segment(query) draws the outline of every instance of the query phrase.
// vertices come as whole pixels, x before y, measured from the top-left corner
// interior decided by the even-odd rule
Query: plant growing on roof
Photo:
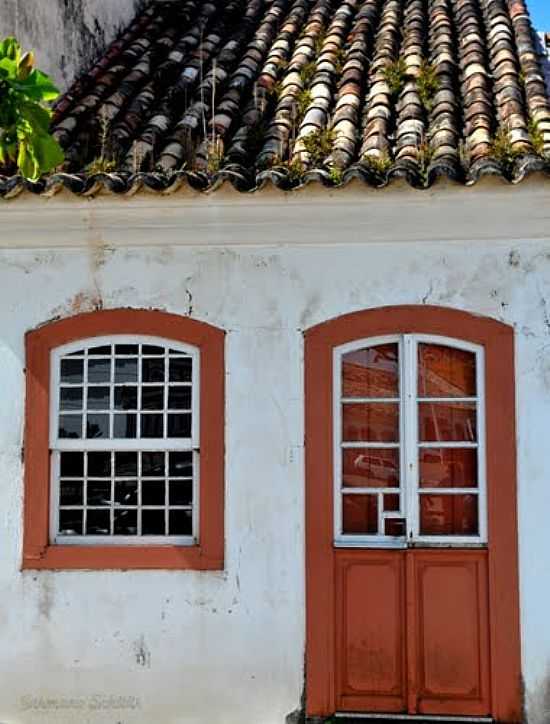
[[[49,132],[51,116],[49,103],[58,97],[59,92],[49,77],[34,67],[34,56],[32,52],[23,53],[20,45],[15,38],[9,37],[0,42],[0,167],[16,166],[24,177],[37,180],[41,174],[51,170],[63,162],[64,156],[62,149]]]
[[[510,130],[508,126],[501,126],[495,134],[490,147],[490,152],[494,159],[500,163],[507,174],[511,174],[516,160],[523,155],[523,150],[518,149],[512,142]]]
[[[416,85],[418,94],[425,111],[430,112],[433,106],[433,99],[440,87],[440,81],[435,66],[424,60],[420,67],[419,73],[416,79]]]
[[[379,155],[375,155],[371,153],[364,154],[361,159],[362,164],[372,171],[375,175],[382,177],[389,171],[392,165],[392,161],[387,152],[384,152]]]
[[[399,96],[405,85],[407,78],[407,67],[404,58],[400,58],[391,62],[384,68],[383,73],[384,78],[389,87],[390,93],[395,97]]]
[[[332,151],[334,142],[335,135],[332,129],[325,128],[315,130],[302,137],[301,141],[305,151],[308,155],[312,166],[316,167],[321,166]]]

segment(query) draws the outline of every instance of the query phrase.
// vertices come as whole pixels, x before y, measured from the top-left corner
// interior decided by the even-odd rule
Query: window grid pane
[[[99,345],[95,340],[75,351],[62,352],[55,358],[57,386],[53,397],[56,404],[54,420],[57,437],[52,440],[55,523],[52,535],[63,543],[75,538],[111,541],[128,538],[145,543],[150,539],[196,539],[196,477],[198,470],[198,446],[193,431],[193,417],[198,390],[193,391],[197,354],[163,344],[136,343],[127,345],[114,340]],[[154,458],[157,462],[157,469],[151,467]]]
[[[415,541],[465,541],[482,543],[486,540],[484,458],[482,351],[452,346],[443,339],[404,334],[397,343],[381,340],[380,344],[364,345],[339,355],[336,407],[336,470],[335,493],[337,501],[336,533],[346,539],[359,539],[359,545],[370,545],[370,541],[388,542],[388,538]],[[399,398],[391,397],[393,388],[388,385],[387,360],[390,355],[398,373],[396,382]],[[394,348],[399,354],[387,355]]]

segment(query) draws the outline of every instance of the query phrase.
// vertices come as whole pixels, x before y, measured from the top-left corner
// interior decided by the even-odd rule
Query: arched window
[[[399,547],[405,542],[461,544],[487,542],[485,481],[484,370],[483,347],[462,341],[438,336],[405,334],[359,340],[334,348],[334,422],[335,540],[347,545],[366,542],[383,547]]]
[[[30,333],[27,339],[28,411],[26,438],[26,519],[24,565],[28,567],[167,567],[212,568],[223,566],[223,333],[203,323],[159,312],[121,311],[99,312],[53,323]],[[49,433],[46,437],[48,416],[42,417],[45,401],[49,406]],[[49,524],[45,530],[43,504],[47,503]]]

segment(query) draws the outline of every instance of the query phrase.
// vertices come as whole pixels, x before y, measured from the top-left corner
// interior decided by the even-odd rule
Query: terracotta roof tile
[[[57,103],[52,130],[67,152],[62,172],[34,184],[0,176],[0,195],[11,196],[23,188],[50,194],[63,185],[86,195],[103,186],[114,192],[132,193],[143,186],[166,192],[186,183],[207,190],[229,179],[239,190],[252,190],[270,181],[286,189],[314,178],[330,186],[358,177],[374,185],[384,185],[401,176],[417,187],[428,187],[438,175],[471,184],[484,174],[499,174],[514,182],[532,170],[550,173],[550,104],[540,52],[524,0],[157,0],[131,24],[100,60]],[[112,161],[118,172],[90,176],[89,169],[102,170],[98,157]]]

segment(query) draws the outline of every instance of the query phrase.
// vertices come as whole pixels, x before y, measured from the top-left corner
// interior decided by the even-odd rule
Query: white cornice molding
[[[453,185],[439,185],[430,191],[416,191],[405,185],[382,190],[369,190],[359,183],[334,191],[314,187],[286,194],[273,189],[248,195],[223,188],[210,195],[186,193],[164,196],[142,193],[129,198],[105,195],[90,199],[73,196],[67,191],[48,199],[27,194],[10,201],[0,202],[0,248],[55,248],[59,247],[188,245],[197,246],[368,243],[374,242],[423,241],[437,242],[483,240],[501,241],[550,238],[550,179],[536,178],[514,187],[490,180],[469,188]]]

